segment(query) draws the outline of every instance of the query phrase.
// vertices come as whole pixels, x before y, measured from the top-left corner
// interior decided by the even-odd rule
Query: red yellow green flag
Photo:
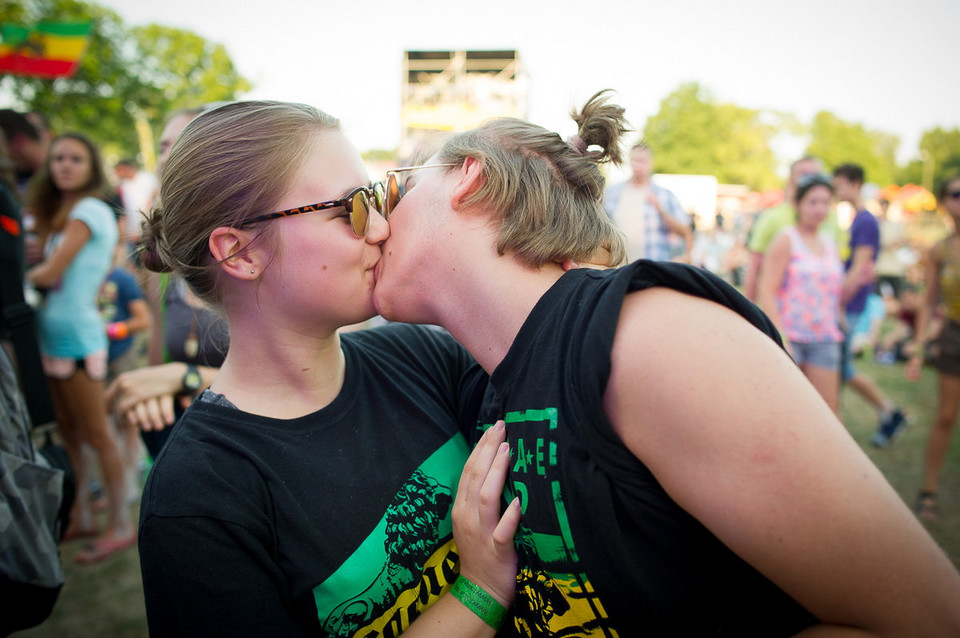
[[[59,23],[49,22],[39,23],[32,28],[16,25],[6,24],[0,25],[0,74],[7,73],[18,75],[50,78],[71,76],[75,71],[86,46],[91,25],[90,21],[77,23]]]

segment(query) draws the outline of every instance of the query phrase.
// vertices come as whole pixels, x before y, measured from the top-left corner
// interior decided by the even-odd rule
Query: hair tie
[[[586,153],[587,147],[587,143],[581,136],[577,135],[570,138],[567,143],[575,150],[576,150],[578,154],[583,155]]]

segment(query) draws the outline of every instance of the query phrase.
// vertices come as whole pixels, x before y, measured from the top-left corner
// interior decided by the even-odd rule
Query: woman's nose
[[[366,236],[369,243],[379,243],[384,241],[389,237],[390,233],[389,225],[386,219],[377,211],[371,207],[369,211],[370,218],[369,221],[369,228]]]

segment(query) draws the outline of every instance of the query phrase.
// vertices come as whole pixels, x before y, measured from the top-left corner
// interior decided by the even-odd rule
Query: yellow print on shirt
[[[588,581],[583,583],[573,575],[553,575],[524,569],[518,574],[516,599],[514,604],[515,626],[519,635],[531,637],[547,635],[560,637],[567,636],[598,636],[617,638],[618,634],[611,626],[600,601]]]

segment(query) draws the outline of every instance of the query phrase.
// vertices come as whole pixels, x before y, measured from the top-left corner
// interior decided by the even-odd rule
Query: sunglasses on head
[[[460,165],[456,163],[443,163],[441,164],[436,164],[402,167],[390,170],[386,172],[387,178],[384,199],[384,206],[380,209],[384,217],[388,220],[390,215],[403,196],[406,188],[399,181],[397,174],[422,169],[440,167],[452,167]]]
[[[384,207],[384,194],[383,185],[378,182],[368,187],[359,187],[352,190],[342,198],[303,206],[257,216],[244,222],[244,226],[269,220],[343,206],[349,215],[353,231],[358,238],[364,237],[369,229],[369,213],[371,206],[378,211],[382,211]]]

